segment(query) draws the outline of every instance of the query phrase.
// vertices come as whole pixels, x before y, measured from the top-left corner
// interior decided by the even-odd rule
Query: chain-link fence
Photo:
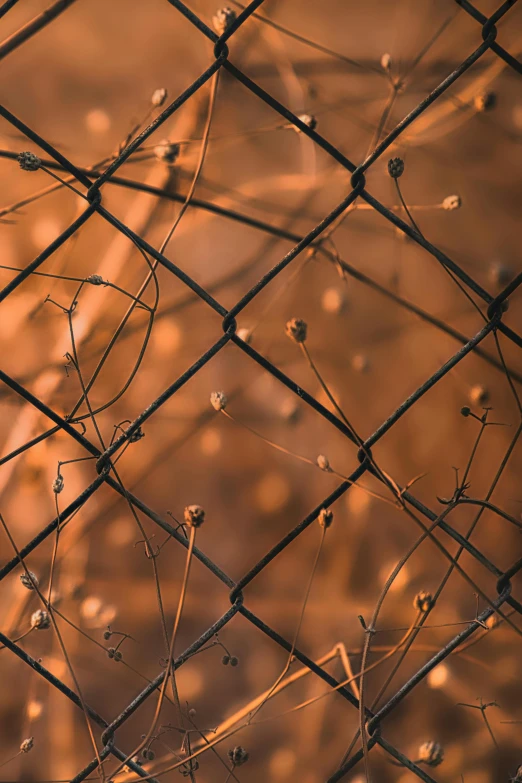
[[[177,770],[194,781],[202,774],[203,761],[226,741],[231,748],[218,775],[240,780],[248,755],[232,739],[240,724],[250,726],[261,708],[293,680],[289,667],[302,666],[295,680],[309,672],[349,705],[360,727],[344,757],[330,762],[329,782],[341,780],[360,765],[370,781],[372,760],[379,749],[396,765],[420,780],[431,781],[444,755],[437,742],[426,742],[414,758],[404,749],[409,740],[387,730],[412,693],[440,664],[499,624],[518,637],[517,617],[522,606],[513,593],[512,580],[522,567],[522,561],[511,548],[513,565],[501,569],[471,540],[478,518],[464,533],[450,519],[455,509],[470,506],[480,515],[487,511],[516,527],[520,522],[487,498],[478,500],[468,494],[469,466],[438,513],[416,497],[414,486],[401,486],[382,468],[377,446],[398,421],[467,357],[474,355],[502,372],[518,401],[519,373],[505,362],[499,340],[520,348],[522,343],[507,305],[522,281],[520,273],[493,294],[421,231],[400,190],[405,164],[388,152],[415,123],[446,98],[446,93],[486,56],[500,58],[518,79],[522,64],[499,43],[498,23],[508,25],[515,0],[509,0],[487,17],[466,0],[457,0],[458,11],[476,22],[476,46],[390,130],[385,115],[361,164],[353,162],[322,134],[313,114],[297,115],[237,66],[228,44],[241,38],[249,22],[262,20],[263,0],[255,0],[236,14],[228,9],[216,13],[214,28],[178,0],[169,0],[172,15],[182,15],[214,48],[211,64],[170,103],[160,89],[152,99],[158,115],[125,139],[118,154],[91,168],[81,166],[3,105],[1,117],[27,139],[29,152],[2,151],[3,159],[20,162],[20,175],[31,179],[33,171],[55,179],[45,190],[60,191],[85,203],[81,214],[1,289],[2,304],[44,269],[45,262],[76,237],[90,221],[103,222],[137,249],[147,265],[146,281],[135,295],[114,286],[131,300],[122,324],[108,342],[100,363],[87,381],[76,350],[85,294],[109,284],[102,274],[66,278],[79,286],[69,305],[48,298],[68,321],[67,373],[79,380],[82,396],[66,416],[50,406],[48,391],[29,378],[18,380],[0,368],[0,380],[12,393],[54,425],[15,447],[2,458],[3,468],[56,434],[64,433],[82,449],[72,460],[61,460],[53,486],[57,515],[22,546],[14,524],[4,521],[5,541],[15,548],[0,570],[2,580],[15,571],[42,602],[32,616],[32,629],[59,631],[60,611],[53,599],[52,584],[62,531],[97,493],[110,490],[124,501],[143,533],[143,543],[159,586],[157,563],[160,550],[140,523],[145,518],[188,553],[173,630],[164,629],[166,652],[158,671],[119,714],[103,716],[91,707],[70,667],[71,686],[32,656],[8,634],[0,633],[0,642],[13,654],[84,712],[95,752],[91,761],[73,777],[76,783],[93,775],[161,780],[166,773]],[[199,506],[187,505],[183,522],[170,521],[126,487],[117,462],[143,437],[145,425],[230,343],[309,408],[349,443],[355,464],[348,476],[336,473],[325,454],[317,458],[317,468],[340,479],[339,484],[238,578],[232,579],[197,542],[206,512]],[[298,317],[287,321],[287,337],[304,356],[319,383],[321,395],[314,396],[251,343],[251,335],[236,323],[247,307],[277,280],[290,281],[286,271],[321,255],[345,278],[358,280],[462,344],[367,437],[358,435],[357,414],[348,418],[320,373],[308,349],[307,324]],[[306,234],[201,200],[159,186],[117,176],[121,167],[142,155],[151,136],[201,90],[211,88],[210,113],[215,107],[219,75],[224,73],[282,119],[346,172],[345,196]],[[420,528],[420,537],[397,562],[371,615],[359,616],[364,643],[359,674],[336,678],[325,661],[314,660],[299,647],[299,625],[293,638],[287,638],[249,607],[247,587],[312,526],[321,526],[321,546],[331,523],[330,508],[364,478],[371,479],[372,494],[383,498]],[[140,370],[148,340],[127,382],[101,407],[91,405],[90,393],[131,313],[145,311],[152,331],[156,305],[146,303],[146,288],[155,285],[160,271],[171,276],[222,320],[203,323],[207,346],[180,376],[172,379],[139,415],[116,426],[110,444],[99,432],[96,416],[117,404]],[[395,651],[402,661],[427,622],[452,572],[477,596],[477,617],[467,622],[376,708],[371,708],[365,682],[382,602],[406,563],[425,539],[446,562],[447,574],[436,594],[417,594],[417,619]],[[433,258],[480,315],[483,326],[470,338],[340,258],[332,239],[333,230],[364,204]],[[219,635],[239,615],[286,653],[287,664],[274,683],[236,719],[216,732],[204,730],[176,694],[176,676],[195,655],[220,644]],[[183,263],[172,260],[166,248],[189,204],[292,244],[292,248],[228,307],[221,303],[217,292],[200,284]],[[107,205],[106,188],[111,184],[181,203],[181,212],[160,251]],[[185,603],[191,559],[198,561],[230,592],[230,607],[194,639],[181,654],[174,649]],[[151,745],[158,740],[158,719],[171,688],[181,746],[169,757],[156,758]],[[96,462],[96,477],[62,509],[58,503],[67,478],[64,465],[84,459]],[[58,2],[47,15],[38,16],[0,46],[1,57],[31,43],[31,37],[73,3]],[[377,164],[386,167],[401,204],[393,209],[373,194],[366,178]],[[53,542],[48,593],[36,584],[26,563],[44,542]],[[149,729],[134,749],[120,742],[122,727],[145,707]],[[401,92],[405,80],[393,77],[391,61],[386,54],[373,70],[388,79],[393,102]],[[495,597],[460,561],[464,552],[495,579]],[[229,414],[233,394],[215,392],[206,415]],[[463,418],[477,419],[480,436],[492,422],[490,411],[476,413],[473,405],[462,409]],[[156,155],[175,164],[181,145],[166,141]],[[211,128],[208,117],[193,185],[200,174]],[[227,491],[229,504],[234,507],[234,483],[243,481],[239,467]],[[442,207],[450,212],[461,204],[458,196],[448,196]],[[368,391],[368,405],[383,392],[379,383]],[[222,663],[234,666],[238,660],[226,648]],[[110,660],[123,658],[118,646],[107,648]],[[106,640],[116,633],[119,643],[129,636],[107,629]],[[11,1],[1,7],[2,18],[16,3]],[[113,758],[119,763],[111,772],[107,765]],[[494,96],[484,95],[482,110]],[[442,35],[448,23],[431,33]],[[481,715],[487,717],[486,706],[480,702]],[[234,244],[233,226],[227,240]],[[1,211],[5,220],[14,210]],[[99,315],[95,310],[89,329]]]

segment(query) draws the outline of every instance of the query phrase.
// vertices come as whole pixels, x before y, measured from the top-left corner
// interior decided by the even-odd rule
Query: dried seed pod
[[[318,517],[318,521],[321,527],[325,529],[329,528],[333,520],[333,512],[329,509],[322,508],[319,513]]]
[[[228,757],[230,761],[235,767],[240,766],[249,760],[249,753],[241,746],[237,746],[227,752]]]
[[[392,61],[391,55],[389,53],[385,53],[381,56],[380,63],[380,64],[383,69],[383,70],[388,71],[391,69]]]
[[[316,460],[316,463],[320,469],[328,473],[331,469],[330,464],[328,459],[325,455],[319,454]]]
[[[51,624],[50,616],[46,610],[38,609],[32,614],[31,619],[31,628],[39,630],[44,630],[49,628]]]
[[[231,656],[230,659],[230,664],[232,667],[236,667],[239,663],[239,660],[237,656]]]
[[[221,411],[225,410],[228,401],[226,396],[224,392],[220,391],[213,391],[210,396],[210,401],[213,408],[217,411]]]
[[[64,482],[62,474],[58,474],[56,478],[54,480],[52,484],[52,489],[55,494],[58,494],[62,492],[64,488]]]
[[[179,156],[180,149],[179,145],[168,140],[164,140],[154,147],[154,154],[157,159],[169,164],[173,164]]]
[[[34,737],[30,737],[25,739],[24,739],[20,745],[20,752],[23,753],[29,753],[32,749],[34,746]]]
[[[445,210],[450,211],[460,208],[462,202],[460,196],[456,195],[450,195],[443,200],[442,205]]]
[[[205,511],[201,506],[197,505],[190,505],[184,508],[184,517],[186,524],[190,527],[198,528],[202,525],[205,519]]]
[[[404,171],[404,161],[400,157],[396,157],[388,160],[388,173],[393,179],[397,179],[401,177]]]
[[[470,401],[475,404],[482,405],[486,405],[490,398],[489,392],[483,385],[477,384],[470,389],[469,396]]]
[[[212,20],[213,27],[219,36],[223,35],[235,21],[237,17],[236,12],[229,7],[223,7],[217,11]]]
[[[25,572],[20,575],[20,580],[23,585],[29,590],[33,590],[38,587],[39,581],[35,574],[31,570],[26,573]]]
[[[413,606],[421,612],[425,613],[431,609],[434,603],[432,594],[426,591],[420,591],[414,598]]]
[[[428,741],[419,746],[419,763],[423,763],[431,767],[435,767],[441,764],[444,759],[444,749],[440,744],[434,741]]]
[[[228,665],[230,662],[230,656],[227,654],[226,654],[222,656],[222,661],[221,661],[223,665]]]
[[[298,115],[298,119],[305,125],[312,130],[315,130],[317,126],[317,120],[315,116],[310,114],[304,113],[305,114]],[[301,129],[294,125],[291,126],[297,133],[301,133]]]
[[[86,282],[88,282],[93,285],[100,285],[104,284],[104,281],[101,275],[97,274],[91,274],[87,279],[86,277]]]
[[[155,759],[155,753],[152,749],[148,748],[144,748],[142,751],[142,755],[144,759],[150,761]]]
[[[248,345],[252,342],[252,330],[244,327],[239,329],[238,329],[236,333],[239,338]]]
[[[19,164],[21,169],[27,171],[36,171],[41,167],[42,163],[41,159],[38,156],[31,152],[25,151],[27,152],[21,152],[17,157]]]
[[[191,720],[194,720],[197,714],[197,712],[195,708],[191,708],[188,712],[188,715]]]
[[[461,415],[464,417],[469,417],[471,413],[471,410],[469,406],[463,406],[460,411]]]
[[[486,112],[496,107],[497,101],[497,95],[493,92],[485,92],[475,96],[474,101],[473,101],[475,109],[479,112]]]
[[[307,335],[307,323],[303,320],[299,318],[291,318],[286,324],[286,334],[297,344],[305,342]]]
[[[154,91],[151,100],[152,105],[156,107],[161,107],[164,103],[167,97],[167,90],[164,88],[159,88]]]

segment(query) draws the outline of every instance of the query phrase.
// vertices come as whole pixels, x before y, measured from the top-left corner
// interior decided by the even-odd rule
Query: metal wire
[[[0,380],[21,398],[49,418],[56,426],[3,459],[3,463],[60,429],[96,459],[98,477],[11,560],[0,569],[0,582],[103,486],[111,488],[187,549],[189,540],[137,497],[124,489],[113,474],[114,460],[141,426],[230,342],[329,422],[356,447],[359,464],[347,478],[235,583],[200,548],[194,547],[194,555],[230,592],[231,608],[175,659],[174,668],[179,668],[238,613],[325,682],[357,711],[359,704],[352,692],[252,612],[245,603],[244,590],[256,576],[316,520],[322,508],[328,507],[366,473],[384,482],[372,459],[371,448],[429,390],[472,351],[488,357],[480,345],[486,336],[500,331],[517,346],[522,348],[522,338],[502,321],[509,297],[522,283],[521,274],[494,298],[452,259],[374,197],[366,188],[365,174],[383,156],[390,145],[475,63],[491,50],[518,74],[522,74],[522,65],[497,42],[497,22],[505,16],[517,0],[506,0],[489,19],[466,0],[455,0],[458,5],[477,22],[478,44],[474,51],[382,139],[362,163],[354,164],[335,146],[247,76],[230,60],[227,42],[264,1],[253,0],[220,38],[180,0],[168,0],[169,4],[214,44],[214,59],[211,65],[120,152],[102,173],[78,167],[37,132],[2,105],[0,115],[47,154],[44,166],[69,173],[84,190],[85,211],[0,292],[0,303],[10,295],[94,215],[98,215],[154,259],[222,318],[222,333],[212,338],[212,344],[183,374],[169,385],[108,447],[101,451],[70,421],[65,419],[13,378],[0,369]],[[236,318],[255,297],[305,250],[314,246],[328,228],[358,199],[363,200],[456,276],[463,286],[487,305],[487,322],[471,340],[450,330],[464,345],[411,395],[362,443],[358,443],[349,426],[236,334]],[[117,176],[118,170],[142,147],[146,140],[221,68],[305,135],[351,175],[350,191],[304,238],[200,201],[197,205],[295,242],[291,250],[228,310],[211,293],[103,206],[103,187],[110,182],[151,192],[155,189]],[[437,527],[496,577],[498,598],[485,611],[437,652],[375,713],[366,707],[368,750],[377,745],[422,781],[436,780],[386,739],[380,724],[426,676],[461,644],[482,629],[487,618],[506,604],[522,614],[522,606],[511,594],[511,579],[522,567],[520,560],[504,572],[449,524],[441,519]],[[123,762],[128,756],[115,745],[118,730],[160,686],[165,676],[163,669],[118,716],[109,722],[86,704],[87,713],[101,731],[100,761],[111,755]],[[79,695],[1,632],[0,643],[83,710]],[[405,502],[432,525],[439,517],[406,490],[402,496]],[[330,777],[328,783],[340,780],[362,759],[362,751],[356,752]],[[96,758],[73,778],[78,783],[99,767]],[[142,767],[130,759],[125,764],[140,777],[148,776]],[[434,319],[416,308],[415,312],[433,323]],[[4,14],[15,3],[9,2],[1,7]],[[4,152],[3,157],[17,157],[12,153]]]

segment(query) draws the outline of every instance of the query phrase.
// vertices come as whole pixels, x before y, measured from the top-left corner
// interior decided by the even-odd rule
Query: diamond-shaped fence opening
[[[519,780],[515,725],[521,718],[516,679],[521,607],[515,586],[520,562],[520,514],[516,464],[521,422],[519,351],[522,346],[516,292],[522,281],[515,226],[522,107],[518,102],[522,19],[515,0],[497,6],[448,0],[433,10],[381,3],[273,6],[262,0],[220,9],[167,0],[140,9],[60,0],[31,12],[13,0],[0,7],[6,34],[0,50],[9,74],[1,114],[3,175],[2,384],[2,660],[6,675],[0,767],[6,780],[166,780],[178,773],[193,781],[218,780]]]

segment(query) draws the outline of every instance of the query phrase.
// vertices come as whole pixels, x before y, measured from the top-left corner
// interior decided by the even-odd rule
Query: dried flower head
[[[404,161],[400,157],[396,157],[388,160],[388,173],[393,179],[397,179],[401,177],[404,171]]]
[[[380,64],[384,71],[389,71],[391,67],[392,61],[391,55],[388,53],[384,53],[381,57]]]
[[[227,752],[228,757],[230,761],[235,767],[240,766],[249,760],[249,753],[241,746],[237,746]]]
[[[484,405],[488,402],[490,397],[489,392],[483,385],[477,384],[471,388],[469,394],[469,398],[472,403],[480,405]]]
[[[24,739],[20,745],[20,752],[23,753],[29,753],[32,749],[34,746],[34,737],[30,737],[25,739]]]
[[[31,152],[25,151],[27,152],[21,152],[17,157],[19,164],[21,169],[25,171],[35,171],[39,169],[42,164],[41,160],[38,156]]]
[[[471,413],[471,410],[469,406],[463,406],[460,411],[461,415],[464,417],[469,417]]]
[[[90,276],[86,278],[86,282],[96,286],[105,284],[104,283],[104,281],[101,275],[97,274],[91,274]]]
[[[319,454],[316,460],[316,463],[320,469],[326,472],[330,471],[331,469],[330,465],[329,460],[325,455]]]
[[[179,156],[180,148],[177,143],[168,140],[164,140],[154,147],[154,154],[157,159],[169,164],[173,164]]]
[[[192,527],[196,528],[201,526],[205,519],[205,511],[201,506],[197,505],[190,505],[185,507],[184,512],[184,518],[187,525],[192,528]]]
[[[478,95],[474,97],[474,105],[475,109],[479,112],[483,112],[488,111],[492,109],[496,106],[497,102],[497,95],[493,92],[485,92]]]
[[[212,20],[213,26],[218,35],[220,36],[224,34],[236,20],[237,16],[236,12],[229,7],[223,7],[217,11]]]
[[[244,327],[239,329],[238,329],[236,333],[238,338],[240,339],[248,345],[252,342],[252,330]]]
[[[440,744],[434,741],[428,741],[419,746],[419,763],[423,763],[431,767],[435,767],[441,764],[444,759],[444,749]]]
[[[31,619],[31,628],[39,630],[44,630],[49,628],[51,624],[50,616],[46,610],[38,609],[32,614]]]
[[[210,396],[210,401],[213,408],[217,411],[221,411],[225,410],[228,401],[226,396],[224,392],[220,391],[213,391]]]
[[[20,575],[20,580],[23,585],[29,590],[34,590],[39,584],[38,578],[36,576],[32,571],[28,571],[27,573],[25,572]]]
[[[188,712],[188,715],[191,720],[194,720],[197,714],[197,712],[195,708],[191,708]]]
[[[57,494],[61,493],[64,488],[64,482],[62,474],[58,474],[56,478],[54,480],[52,484],[52,489],[55,494]]]
[[[432,594],[426,591],[420,591],[414,598],[413,606],[421,612],[425,613],[429,611],[432,607],[434,602]]]
[[[460,208],[462,202],[460,196],[456,195],[450,195],[444,199],[442,203],[443,209],[450,211]]]
[[[307,336],[307,324],[304,320],[297,318],[291,318],[286,324],[286,333],[295,343],[304,343]]]
[[[329,528],[332,523],[333,519],[333,512],[329,509],[322,508],[319,513],[318,517],[318,521],[320,526],[325,529]]]
[[[310,114],[304,113],[305,114],[298,115],[298,119],[311,130],[315,130],[317,126],[317,120],[315,116]],[[301,129],[294,125],[290,126],[298,133],[300,133]]]
[[[159,88],[154,91],[151,100],[152,105],[156,107],[161,107],[164,103],[167,97],[167,90],[164,88]]]

